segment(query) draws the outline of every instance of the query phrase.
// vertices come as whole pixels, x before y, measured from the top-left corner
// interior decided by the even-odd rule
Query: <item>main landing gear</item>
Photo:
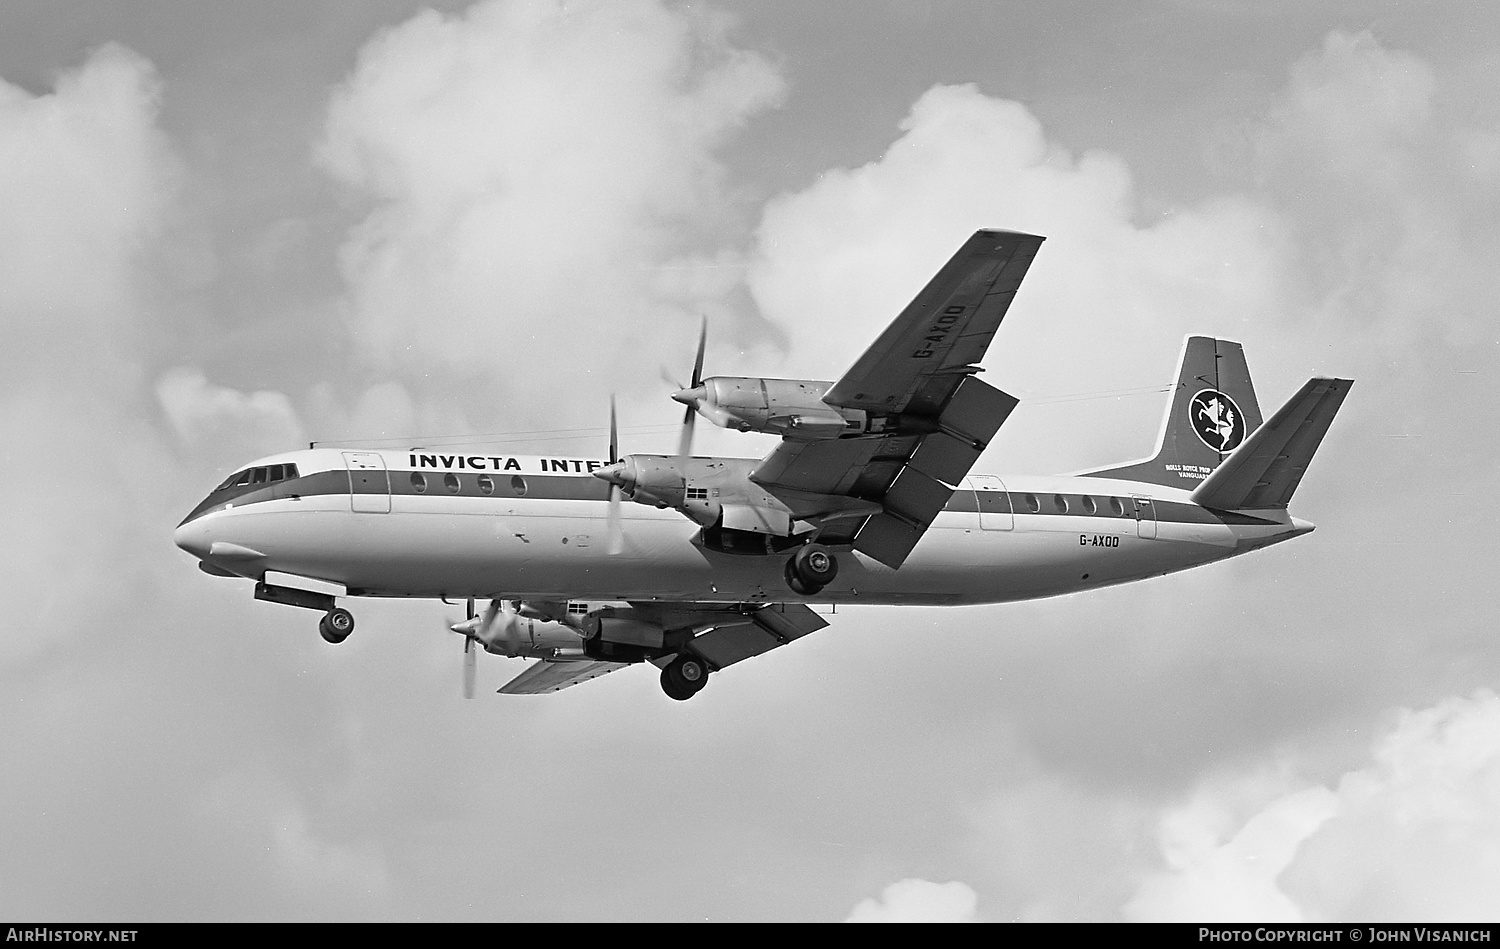
[[[679,654],[675,659],[662,669],[661,678],[662,688],[669,697],[675,700],[684,701],[698,693],[706,684],[710,672],[707,662],[695,655],[683,652]]]
[[[817,544],[807,544],[799,549],[786,563],[785,576],[788,586],[798,595],[811,596],[819,592],[836,577],[838,570],[837,558],[826,548]]]
[[[321,619],[319,625],[319,633],[325,641],[331,644],[341,643],[354,631],[355,622],[352,612],[340,607],[332,607]]]

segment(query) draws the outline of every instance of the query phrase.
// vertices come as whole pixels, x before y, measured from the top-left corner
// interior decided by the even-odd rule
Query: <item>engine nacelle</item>
[[[700,458],[681,459],[669,456],[631,455],[616,463],[593,472],[594,476],[620,487],[634,502],[678,511],[705,528],[723,527],[789,537],[795,525],[789,508],[761,486],[750,481],[748,476],[756,461],[747,459]]]
[[[561,652],[582,650],[582,638],[578,630],[564,624],[522,616],[508,609],[493,613],[486,624],[486,617],[476,617],[451,628],[472,638],[491,654],[514,658],[551,658]]]
[[[694,407],[698,413],[720,427],[746,432],[757,431],[800,440],[819,440],[864,433],[869,423],[864,410],[831,406],[821,399],[833,383],[824,381],[715,376],[704,380],[698,388],[681,390],[672,396],[675,400]]]
[[[632,608],[605,608],[587,617],[584,622],[584,630],[590,639],[597,638],[602,642],[645,647],[651,649],[664,648],[666,635],[662,626],[637,618]]]

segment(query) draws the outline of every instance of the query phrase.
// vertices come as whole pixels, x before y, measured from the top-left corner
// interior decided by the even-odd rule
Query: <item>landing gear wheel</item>
[[[353,615],[347,609],[335,607],[322,617],[319,624],[319,632],[323,639],[332,645],[343,642],[354,631],[355,621]]]
[[[706,684],[709,673],[708,665],[699,657],[687,653],[683,653],[662,669],[661,680],[663,691],[674,700],[684,701],[690,698],[703,688]]]
[[[787,562],[785,574],[789,587],[799,595],[810,596],[820,591],[837,576],[838,564],[834,554],[821,545],[808,544],[797,551]]]

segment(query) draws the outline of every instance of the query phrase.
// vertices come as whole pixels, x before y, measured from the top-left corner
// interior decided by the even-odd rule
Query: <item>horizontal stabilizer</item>
[[[1313,378],[1206,478],[1192,494],[1192,500],[1200,505],[1218,510],[1285,509],[1353,383],[1345,379]]]

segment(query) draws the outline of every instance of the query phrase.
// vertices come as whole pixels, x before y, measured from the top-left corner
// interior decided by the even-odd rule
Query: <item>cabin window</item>
[[[1055,494],[1053,500],[1053,504],[1058,514],[1065,514],[1068,512],[1069,506],[1066,497],[1060,494]]]
[[[1095,500],[1090,496],[1083,496],[1082,501],[1082,507],[1087,514],[1092,515],[1097,512],[1097,506]]]
[[[1112,513],[1116,516],[1125,516],[1125,509],[1123,503],[1119,497],[1110,497],[1110,506]]]
[[[1032,513],[1039,513],[1041,509],[1041,505],[1039,500],[1036,495],[1027,492],[1024,497],[1028,510]]]
[[[455,474],[450,472],[444,475],[443,482],[446,489],[451,493],[456,494],[460,492],[462,486],[459,477]]]
[[[424,474],[420,472],[412,472],[410,478],[411,484],[415,492],[421,494],[427,490],[427,482]]]
[[[494,480],[490,475],[487,474],[478,476],[477,483],[480,492],[485,495],[493,495],[495,488]]]
[[[518,475],[511,478],[511,488],[517,496],[524,496],[527,492],[527,485],[525,479]]]
[[[265,483],[267,479],[267,469],[264,467],[258,467],[252,470],[251,484],[257,484]]]

